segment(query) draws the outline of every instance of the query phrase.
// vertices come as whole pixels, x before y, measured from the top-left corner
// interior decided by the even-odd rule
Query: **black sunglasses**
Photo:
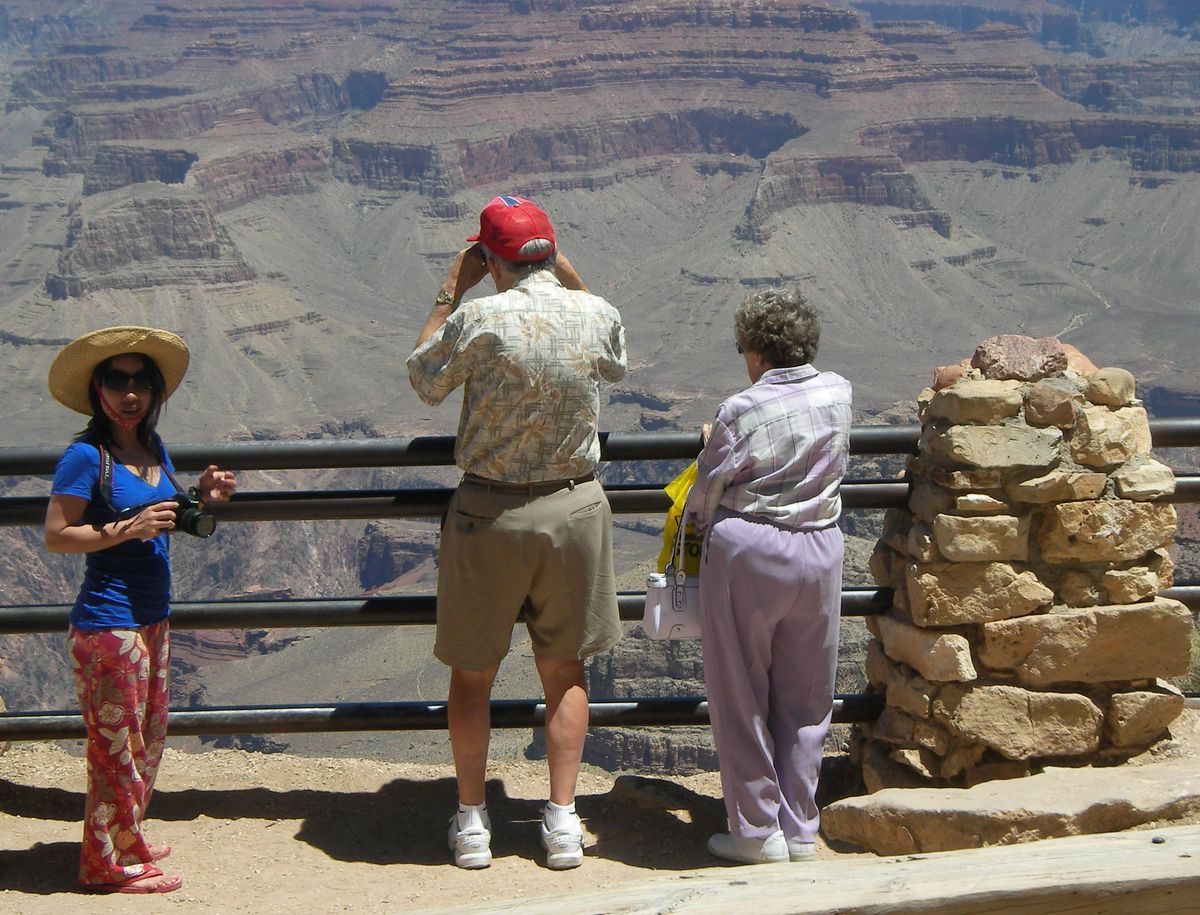
[[[736,344],[735,343],[736,349],[738,354],[743,354],[744,350],[741,344],[740,343]]]
[[[105,370],[101,375],[100,380],[101,385],[106,389],[114,391],[126,391],[131,383],[136,390],[146,391],[152,391],[154,386],[154,376],[152,372],[144,370],[132,374],[113,368]]]

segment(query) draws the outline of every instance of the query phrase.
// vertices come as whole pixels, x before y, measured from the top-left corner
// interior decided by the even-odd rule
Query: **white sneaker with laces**
[[[482,824],[460,828],[457,813],[450,818],[448,837],[448,846],[454,853],[454,861],[457,866],[467,869],[477,869],[489,867],[492,862],[492,855],[490,849],[490,822],[485,810],[482,814]]]
[[[584,856],[583,843],[584,839],[581,822],[577,814],[571,814],[571,824],[565,827],[561,826],[553,831],[548,829],[544,817],[540,825],[541,843],[547,854],[546,863],[550,869],[569,869],[581,865]]]

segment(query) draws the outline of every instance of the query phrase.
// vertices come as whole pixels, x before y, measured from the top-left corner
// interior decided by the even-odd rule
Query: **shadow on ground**
[[[61,893],[76,893],[81,890],[75,876],[78,870],[80,847],[79,842],[56,842],[52,843],[37,843],[25,850],[0,850],[0,891],[10,890],[37,895],[47,895]]]
[[[310,789],[279,791],[264,787],[227,790],[192,789],[156,792],[151,807],[151,819],[186,822],[202,816],[228,820],[299,820],[297,838],[338,861],[383,865],[398,863],[444,867],[449,859],[446,841],[447,821],[457,802],[453,778],[431,780],[395,779],[374,792],[345,792]],[[722,800],[693,791],[666,777],[623,775],[605,793],[578,796],[577,808],[595,839],[586,854],[652,870],[690,870],[714,865],[704,846],[709,835],[726,828]],[[39,894],[73,891],[78,848],[77,843],[38,844],[23,851],[0,851],[0,888]],[[510,797],[502,779],[490,779],[486,788],[493,829],[493,854],[498,858],[516,856],[541,864],[544,856],[538,840],[542,801]],[[10,815],[71,822],[80,818],[85,800],[82,792],[29,786],[0,779],[0,810]],[[856,790],[854,775],[843,758],[826,758],[819,801],[822,805]]]
[[[151,819],[187,822],[201,816],[219,819],[300,820],[296,838],[340,861],[383,865],[395,863],[444,867],[449,860],[446,839],[448,821],[456,803],[455,783],[450,777],[432,781],[396,779],[374,792],[344,792],[321,790],[278,791],[266,789],[156,791],[150,810]],[[577,807],[597,841],[588,848],[588,855],[651,869],[688,869],[712,863],[703,849],[706,836],[723,824],[721,801],[684,789],[669,780],[626,776],[609,793],[578,796]],[[21,851],[0,851],[0,888],[33,893],[51,893],[72,889],[79,845],[55,842]],[[538,840],[542,801],[509,797],[503,782],[495,778],[487,783],[488,805],[493,824],[493,852],[497,859],[512,855],[541,863],[544,856]],[[72,821],[82,816],[84,794],[56,788],[38,788],[0,780],[0,809],[9,815]]]

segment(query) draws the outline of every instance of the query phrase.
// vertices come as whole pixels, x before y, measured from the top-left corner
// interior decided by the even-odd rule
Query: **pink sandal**
[[[120,883],[106,884],[89,884],[84,887],[90,891],[100,893],[152,894],[173,892],[181,888],[183,882],[180,876],[166,876],[161,869],[153,866],[147,866],[143,873]]]

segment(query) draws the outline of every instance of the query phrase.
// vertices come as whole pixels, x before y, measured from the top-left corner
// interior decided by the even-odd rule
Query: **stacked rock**
[[[886,615],[869,619],[868,680],[872,691],[886,693],[886,709],[875,722],[859,726],[853,744],[867,787],[963,785],[1030,774],[1047,765],[1080,765],[1129,758],[1162,737],[1185,704],[1181,693],[1160,679],[1188,671],[1192,618],[1184,605],[1157,595],[1172,582],[1173,564],[1167,551],[1175,536],[1176,511],[1164,498],[1174,491],[1173,471],[1152,457],[1149,424],[1130,373],[1120,368],[1096,369],[1084,356],[1052,339],[1003,336],[983,342],[968,365],[937,373],[936,385],[918,398],[923,426],[917,455],[909,460],[909,509],[890,511],[870,564],[876,584],[894,589],[893,605]]]

